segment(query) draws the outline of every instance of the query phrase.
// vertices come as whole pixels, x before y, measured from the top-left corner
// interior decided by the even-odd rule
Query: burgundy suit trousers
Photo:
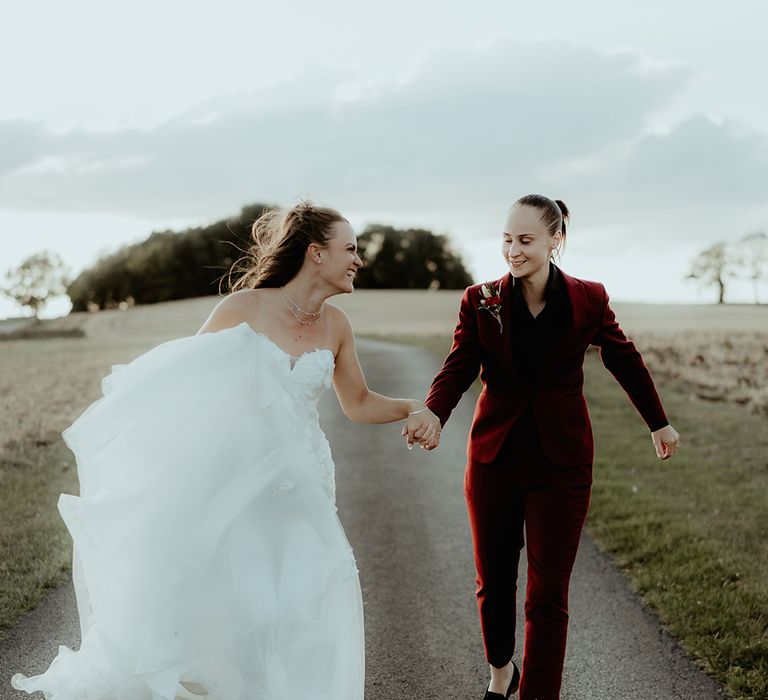
[[[513,426],[495,460],[490,463],[468,461],[464,485],[473,542],[477,579],[476,593],[486,658],[495,667],[504,667],[515,653],[517,575],[520,550],[526,545],[528,568],[520,700],[558,700],[565,655],[568,619],[568,596],[569,582],[589,504],[592,480],[592,463],[566,468],[552,464],[543,453],[532,414],[528,409]]]

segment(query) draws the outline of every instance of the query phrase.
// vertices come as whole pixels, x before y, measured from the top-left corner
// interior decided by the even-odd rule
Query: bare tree
[[[768,278],[768,234],[764,232],[755,232],[745,236],[737,242],[738,249],[737,262],[747,273],[747,278],[752,280],[755,304],[759,304],[759,282]]]
[[[7,270],[4,284],[0,291],[24,307],[30,307],[34,312],[37,321],[39,311],[47,302],[52,297],[65,294],[67,286],[70,282],[69,272],[62,259],[57,253],[43,251],[29,256],[17,267]]]
[[[730,253],[727,246],[724,242],[718,242],[700,253],[694,260],[686,279],[695,279],[705,286],[718,285],[718,304],[724,304],[725,288],[725,278],[734,276],[735,259]]]

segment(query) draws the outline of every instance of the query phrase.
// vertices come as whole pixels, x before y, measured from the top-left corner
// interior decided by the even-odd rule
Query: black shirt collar
[[[559,293],[563,286],[562,275],[558,267],[550,260],[549,263],[549,273],[547,281],[545,294],[547,300],[551,299]],[[512,292],[515,297],[522,297],[522,286],[510,272],[512,287]]]

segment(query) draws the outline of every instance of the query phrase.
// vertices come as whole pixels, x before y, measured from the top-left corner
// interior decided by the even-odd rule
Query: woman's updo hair
[[[303,265],[308,246],[312,243],[324,248],[334,236],[333,223],[348,222],[336,209],[318,206],[306,199],[289,209],[268,209],[252,224],[251,235],[252,243],[246,252],[245,265],[241,265],[242,258],[233,265],[233,269],[243,274],[233,283],[230,270],[230,292],[248,288],[281,287],[295,277]]]
[[[562,200],[553,200],[541,194],[530,194],[519,198],[513,205],[522,205],[534,207],[539,210],[542,223],[547,227],[550,236],[554,235],[559,229],[562,233],[563,239],[562,246],[564,250],[566,239],[566,222],[569,221],[569,210]],[[561,252],[558,246],[555,252],[559,258]]]

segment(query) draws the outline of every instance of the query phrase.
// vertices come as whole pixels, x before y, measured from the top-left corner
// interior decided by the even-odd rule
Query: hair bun
[[[568,208],[562,200],[554,200],[542,194],[529,194],[519,198],[512,206],[530,206],[540,211],[542,221],[547,228],[549,235],[552,236],[560,229],[563,239],[563,247],[565,244],[566,232],[566,223],[569,219],[570,213]]]

